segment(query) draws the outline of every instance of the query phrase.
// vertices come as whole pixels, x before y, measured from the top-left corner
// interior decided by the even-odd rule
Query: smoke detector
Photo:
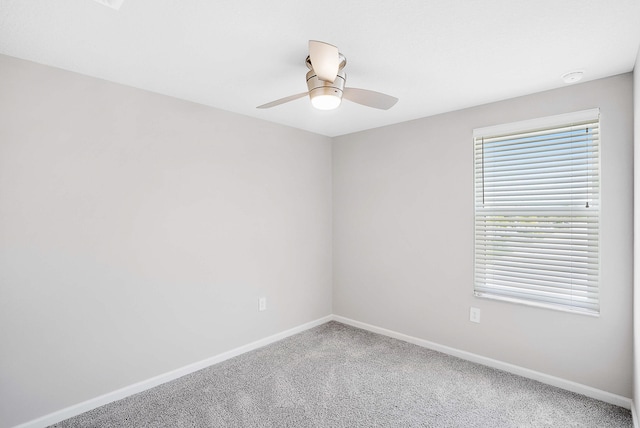
[[[563,81],[568,84],[575,83],[582,79],[584,72],[582,71],[573,71],[571,72],[565,73],[562,77]]]
[[[97,2],[103,5],[111,8],[116,10],[120,10],[119,9],[124,1],[125,0],[94,0]]]

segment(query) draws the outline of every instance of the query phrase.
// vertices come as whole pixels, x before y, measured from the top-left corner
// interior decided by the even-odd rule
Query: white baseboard
[[[333,320],[352,326],[421,346],[466,360],[498,369],[577,393],[612,404],[628,409],[632,409],[632,399],[571,381],[511,364],[465,351],[432,342],[361,322],[337,315],[333,315]]]
[[[42,428],[75,416],[96,408],[127,397],[181,377],[194,372],[245,353],[265,346],[332,320],[334,318],[330,315],[259,340],[203,360],[151,378],[63,409],[44,416],[19,425],[13,428]]]
[[[638,415],[636,410],[635,401],[636,400],[632,400],[631,403],[631,409],[632,417],[634,428],[640,428],[640,421],[638,421]]]
[[[414,344],[450,355],[498,369],[532,379],[612,404],[631,409],[635,428],[640,428],[634,403],[631,399],[571,381],[493,359],[414,337],[340,316],[336,315],[329,315],[223,353],[131,385],[52,413],[19,425],[13,428],[43,428],[61,421],[154,387],[253,350],[257,349],[332,320]]]

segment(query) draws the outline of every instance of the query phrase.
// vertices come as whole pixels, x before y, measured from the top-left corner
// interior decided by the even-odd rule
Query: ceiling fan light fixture
[[[309,94],[311,101],[313,107],[319,110],[331,110],[335,109],[339,107],[341,103],[341,95],[338,90],[332,91],[325,91],[321,89],[334,89],[332,88],[319,88],[312,91]]]

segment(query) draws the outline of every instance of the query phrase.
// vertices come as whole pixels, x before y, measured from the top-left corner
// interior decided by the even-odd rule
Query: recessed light
[[[584,72],[582,71],[573,71],[571,72],[565,73],[562,77],[563,81],[568,84],[577,82],[583,78]]]

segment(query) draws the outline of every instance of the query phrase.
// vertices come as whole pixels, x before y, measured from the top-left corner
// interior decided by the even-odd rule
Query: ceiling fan
[[[306,59],[306,64],[310,71],[306,75],[308,91],[283,98],[258,106],[259,109],[265,109],[277,106],[309,95],[312,105],[316,108],[322,110],[329,110],[337,108],[341,103],[342,98],[366,106],[384,110],[388,110],[395,105],[398,99],[386,94],[364,89],[345,87],[346,75],[343,70],[346,64],[346,58],[339,52],[337,47],[330,44],[318,41],[309,40],[309,54]]]

